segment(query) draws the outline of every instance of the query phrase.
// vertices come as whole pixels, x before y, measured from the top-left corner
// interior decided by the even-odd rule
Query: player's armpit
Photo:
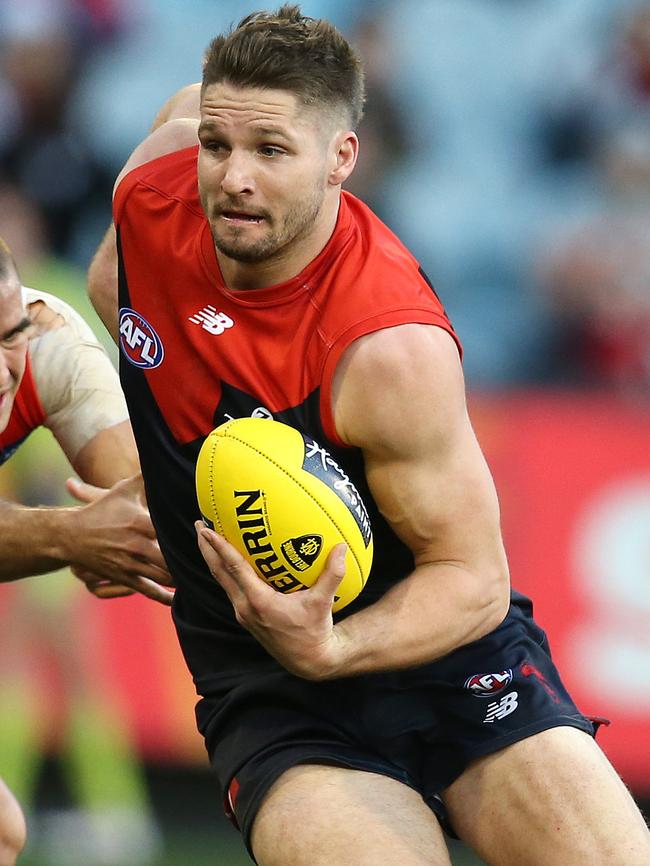
[[[384,517],[413,553],[416,566],[412,574],[389,591],[380,601],[337,625],[347,647],[345,669],[348,674],[377,669],[407,667],[435,659],[492,631],[505,617],[509,602],[508,570],[500,532],[498,502],[492,479],[475,437],[466,410],[463,378],[457,347],[448,332],[431,325],[408,324],[382,330],[357,340],[346,352],[335,377],[333,391],[335,421],[341,438],[363,450],[369,487]]]

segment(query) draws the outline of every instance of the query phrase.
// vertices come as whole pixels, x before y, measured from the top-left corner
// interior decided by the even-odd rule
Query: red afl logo
[[[513,676],[512,669],[508,669],[498,673],[474,674],[467,679],[464,685],[469,690],[476,696],[481,697],[491,697],[505,688],[512,682]]]
[[[130,363],[138,367],[152,369],[160,365],[164,357],[164,349],[161,341],[155,330],[142,316],[132,309],[125,307],[120,309],[119,320],[120,348],[123,354]]]

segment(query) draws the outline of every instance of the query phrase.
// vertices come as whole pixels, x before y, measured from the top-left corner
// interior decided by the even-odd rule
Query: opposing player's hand
[[[162,556],[148,512],[141,473],[115,484],[108,490],[90,485],[76,479],[69,479],[66,484],[68,491],[86,505],[75,509],[70,534],[64,541],[73,573],[99,598],[116,598],[137,592],[166,605],[170,605],[174,594],[168,588],[174,584]]]
[[[197,521],[195,525],[200,549],[211,573],[227,594],[233,606],[237,621],[244,627],[291,673],[309,679],[324,679],[336,674],[340,665],[342,649],[332,616],[332,606],[337,588],[344,575],[346,546],[340,543],[332,551],[318,580],[308,589],[283,595],[265,583],[238,551],[221,536]]]
[[[124,585],[120,585],[109,579],[103,577],[82,567],[74,565],[70,567],[71,572],[82,582],[91,593],[97,597],[102,599],[123,597],[135,594],[136,590]]]

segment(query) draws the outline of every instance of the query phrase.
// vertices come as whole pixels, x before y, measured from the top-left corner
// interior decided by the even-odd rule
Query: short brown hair
[[[355,129],[362,117],[365,95],[362,63],[355,51],[334,26],[325,20],[303,16],[298,5],[285,4],[275,12],[262,11],[248,15],[229,33],[216,37],[209,45],[204,62],[202,88],[224,81],[235,85],[287,90],[292,92],[307,106],[332,107],[346,110],[351,127]]]

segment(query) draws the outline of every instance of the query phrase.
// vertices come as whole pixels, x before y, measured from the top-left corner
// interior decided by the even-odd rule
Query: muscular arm
[[[491,477],[467,416],[462,373],[456,345],[443,329],[421,325],[408,325],[381,331],[357,341],[348,352],[335,382],[335,418],[340,434],[350,444],[362,447],[369,486],[381,511],[398,535],[412,549],[416,566],[411,575],[393,587],[380,601],[335,626],[340,650],[333,675],[416,665],[439,657],[490,632],[504,619],[509,603],[508,570],[500,532],[498,502]]]
[[[115,188],[129,171],[160,156],[198,143],[196,132],[198,125],[200,84],[194,83],[180,90],[165,103],[156,116],[149,136],[134,150],[117,178]],[[117,323],[117,256],[115,227],[111,224],[99,245],[88,270],[88,292],[91,302],[116,344],[118,340]]]
[[[374,333],[355,342],[342,359],[334,384],[335,423],[343,440],[362,449],[370,488],[383,515],[414,554],[415,569],[377,602],[333,625],[331,606],[345,564],[336,548],[316,584],[307,591],[283,596],[258,579],[252,569],[230,545],[206,527],[197,524],[200,548],[211,570],[230,597],[238,619],[289,671],[309,679],[322,679],[415,666],[440,657],[494,629],[506,615],[509,602],[509,575],[500,533],[498,504],[491,477],[467,418],[462,374],[456,346],[447,332],[429,325],[404,325]]]

